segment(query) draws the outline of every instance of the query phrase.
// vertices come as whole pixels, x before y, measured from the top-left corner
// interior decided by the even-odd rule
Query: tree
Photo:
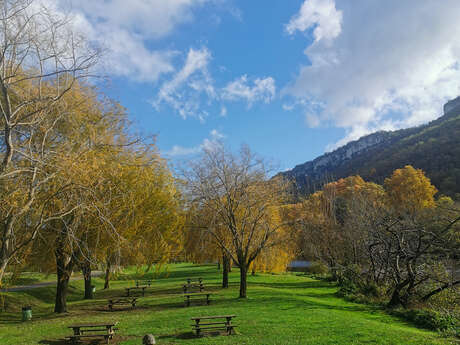
[[[238,156],[231,153],[220,144],[210,149],[204,149],[200,161],[191,162],[188,170],[184,172],[184,178],[191,203],[196,204],[201,208],[205,208],[211,216],[206,226],[207,230],[222,249],[240,269],[240,298],[247,298],[247,273],[250,265],[259,255],[264,248],[271,246],[282,226],[271,217],[270,207],[283,204],[286,196],[287,183],[280,178],[268,179],[269,170],[265,162],[257,157],[246,147],[242,147]]]
[[[53,214],[44,214],[43,209],[49,202],[47,195],[48,186],[56,178],[56,169],[52,167],[60,153],[49,146],[52,141],[56,144],[60,138],[50,138],[50,132],[57,123],[68,115],[60,106],[63,98],[75,85],[76,81],[87,78],[100,53],[73,29],[71,19],[47,9],[34,0],[7,0],[2,2],[0,13],[0,201],[0,283],[11,259],[16,257],[30,245],[45,224],[69,214],[72,210],[66,207],[55,209]]]
[[[429,178],[425,176],[424,172],[419,169],[414,169],[412,166],[408,165],[401,169],[396,169],[393,173],[391,177],[386,179],[384,184],[387,195],[391,204],[398,208],[403,207],[402,211],[415,212],[424,208],[435,206],[434,196],[437,192],[437,190],[431,183]]]

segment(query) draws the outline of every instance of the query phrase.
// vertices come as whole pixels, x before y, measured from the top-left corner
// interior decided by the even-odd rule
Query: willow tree
[[[64,110],[55,116],[64,96],[73,88],[77,80],[87,78],[98,59],[99,51],[92,46],[75,30],[71,19],[44,7],[42,2],[33,0],[6,0],[1,2],[0,15],[0,217],[0,282],[10,261],[27,248],[47,222],[66,215],[70,210],[65,207],[45,216],[41,209],[49,200],[43,194],[56,177],[56,169],[51,166],[56,160],[56,152],[48,146],[50,142],[49,134],[59,120],[66,118],[67,114]]]
[[[247,275],[249,267],[264,249],[272,244],[283,225],[278,222],[274,221],[270,210],[272,206],[282,204],[285,200],[287,186],[285,181],[279,178],[269,179],[270,170],[264,160],[260,159],[250,151],[248,147],[243,147],[237,155],[230,152],[221,145],[203,151],[201,159],[190,163],[189,169],[184,173],[184,177],[191,202],[206,210],[211,216],[206,225],[207,230],[213,239],[240,269],[240,298],[245,298],[247,294]]]

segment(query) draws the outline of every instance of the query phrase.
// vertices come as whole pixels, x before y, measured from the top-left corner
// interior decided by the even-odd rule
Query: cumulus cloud
[[[440,115],[443,102],[460,95],[460,27],[457,22],[460,15],[460,2],[456,0],[446,0],[441,3],[436,0],[343,0],[336,5],[333,0],[305,0],[299,13],[293,17],[286,27],[287,33],[312,30],[315,41],[304,51],[310,63],[301,67],[299,75],[284,91],[305,104],[317,103],[314,111],[306,110],[307,121],[313,125],[332,124],[346,129],[348,136],[336,144],[341,144],[373,131],[381,129],[392,129],[416,125],[430,120]]]
[[[239,78],[227,84],[222,91],[222,98],[228,100],[243,100],[247,101],[250,107],[255,101],[261,101],[268,103],[272,101],[276,93],[275,81],[271,76],[263,79],[256,78],[252,83],[252,87],[247,75],[244,75]]]
[[[196,116],[203,120],[207,116],[207,112],[201,110],[201,106],[200,98],[203,93],[212,99],[216,97],[212,79],[208,71],[208,65],[211,59],[211,54],[207,48],[204,47],[198,50],[192,49],[189,50],[186,60],[182,68],[175,74],[171,80],[165,82],[161,87],[156,98],[151,104],[158,110],[162,103],[166,103],[181,115],[184,119],[190,116]]]
[[[106,54],[104,58],[104,70],[112,75],[124,76],[131,79],[143,81],[156,81],[162,73],[171,73],[174,69],[172,59],[178,52],[167,50],[151,49],[148,43],[164,37],[171,33],[175,27],[193,19],[193,9],[211,0],[120,0],[107,0],[103,1],[85,0],[58,0],[59,6],[63,11],[67,11],[75,17],[75,25],[92,41],[105,47]],[[57,4],[51,0],[41,0],[53,4]]]
[[[328,40],[333,39],[339,35],[341,31],[342,17],[342,12],[336,9],[334,0],[306,0],[302,5],[298,14],[292,17],[290,21],[286,26],[286,29],[289,34],[293,34],[297,30],[302,32],[314,27],[313,35],[316,41],[320,41],[322,38]]]
[[[205,138],[202,143],[196,146],[192,147],[185,147],[178,145],[174,145],[172,149],[166,152],[166,155],[171,157],[186,156],[196,154],[203,150],[213,150],[221,145],[221,140],[225,138],[226,136],[214,128],[209,134],[209,138]]]
[[[212,53],[205,47],[197,50],[193,49],[189,50],[187,57],[182,68],[174,74],[170,80],[166,81],[162,84],[156,98],[150,103],[159,111],[162,104],[168,105],[173,109],[184,119],[191,117],[196,117],[204,122],[209,113],[209,108],[218,102],[233,101],[240,101],[247,102],[249,108],[256,102],[263,102],[267,103],[271,102],[276,93],[275,81],[271,76],[263,79],[256,78],[251,82],[248,77],[244,75],[229,83],[223,88],[216,87],[209,71],[209,65],[212,59]],[[227,108],[224,104],[220,104],[220,110],[219,115],[224,118],[227,114]]]

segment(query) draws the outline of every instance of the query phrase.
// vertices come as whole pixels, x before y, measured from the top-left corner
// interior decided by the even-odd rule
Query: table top
[[[82,328],[99,327],[111,327],[116,325],[118,323],[116,322],[111,322],[109,323],[89,324],[81,324],[68,326],[68,328]]]
[[[224,315],[222,316],[211,316],[195,317],[191,318],[191,320],[203,319],[207,319],[222,318],[232,318],[237,316],[235,315]]]

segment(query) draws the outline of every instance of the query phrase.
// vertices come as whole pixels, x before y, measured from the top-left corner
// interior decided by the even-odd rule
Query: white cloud
[[[247,101],[250,107],[255,101],[261,101],[268,103],[272,101],[276,93],[275,81],[271,76],[263,79],[258,78],[254,80],[251,87],[247,75],[244,75],[239,78],[227,84],[222,91],[222,98],[226,100],[238,100],[242,99]]]
[[[286,26],[287,33],[292,34],[298,30],[302,32],[314,27],[313,35],[316,41],[323,39],[329,40],[333,39],[339,35],[341,31],[342,16],[342,12],[336,9],[334,0],[306,0],[302,5],[299,13],[294,16]]]
[[[107,0],[103,1],[87,0],[58,0],[61,9],[70,12],[75,18],[75,25],[92,41],[105,47],[106,53],[103,66],[104,70],[111,75],[123,76],[133,80],[148,81],[156,81],[161,74],[169,73],[174,70],[172,58],[178,53],[174,51],[153,49],[149,47],[149,43],[164,37],[171,33],[177,25],[193,20],[193,9],[212,0]],[[42,0],[51,4],[56,4],[51,0]]]
[[[191,116],[199,117],[202,121],[207,116],[207,112],[202,110],[200,106],[201,105],[200,98],[203,93],[212,99],[216,97],[212,79],[208,71],[208,65],[211,59],[211,54],[206,47],[197,50],[190,49],[183,67],[175,74],[171,80],[165,82],[161,87],[156,98],[151,104],[158,110],[161,104],[166,103],[181,115],[185,119]]]
[[[184,119],[191,117],[197,117],[200,121],[204,122],[209,113],[209,107],[220,101],[242,101],[247,102],[249,107],[254,103],[259,101],[269,103],[274,97],[276,93],[275,80],[271,77],[261,79],[257,78],[253,80],[252,85],[248,77],[244,75],[237,79],[229,83],[224,88],[218,88],[214,86],[214,81],[209,72],[209,65],[212,59],[210,51],[205,47],[198,50],[190,49],[183,67],[172,76],[172,79],[163,83],[156,97],[151,103],[158,112],[162,104],[166,104],[172,108]],[[220,104],[220,116],[225,117],[227,114],[227,108],[224,104]]]
[[[317,103],[316,111],[306,110],[307,121],[314,125],[321,124],[332,124],[346,129],[346,137],[337,144],[342,144],[372,131],[388,128],[398,128],[417,125],[439,116],[444,101],[460,95],[460,27],[457,22],[460,15],[460,2],[456,0],[444,0],[441,5],[438,0],[343,0],[337,3],[341,6],[334,13],[335,5],[333,1],[306,0],[299,14],[293,18],[286,28],[289,33],[314,29],[315,42],[304,51],[312,65],[303,65],[295,81],[283,91],[294,96],[298,102]]]
[[[166,152],[166,155],[172,157],[182,156],[186,156],[196,154],[203,150],[213,150],[217,147],[221,145],[221,140],[225,138],[226,136],[214,128],[209,134],[209,138],[205,138],[202,143],[196,146],[192,147],[185,147],[178,145],[174,145],[172,149]]]

